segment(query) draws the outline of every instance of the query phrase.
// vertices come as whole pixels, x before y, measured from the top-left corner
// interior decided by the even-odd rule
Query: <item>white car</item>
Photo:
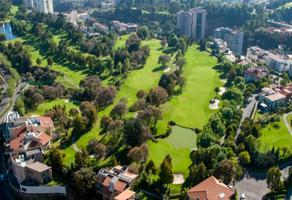
[[[240,200],[246,200],[245,194],[242,193],[240,196]]]

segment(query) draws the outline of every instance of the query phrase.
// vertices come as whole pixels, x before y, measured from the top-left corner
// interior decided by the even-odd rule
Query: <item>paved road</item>
[[[284,122],[290,134],[291,136],[292,134],[292,130],[291,125],[287,118],[291,113],[292,115],[292,112],[286,114],[284,114],[283,118],[284,120]]]
[[[14,104],[16,100],[19,96],[21,91],[27,86],[27,83],[23,82],[19,83],[21,84],[18,84],[13,95],[12,100],[12,105],[13,105],[14,105]],[[6,109],[7,107],[8,105],[9,107],[10,97],[7,95],[5,95],[5,96],[2,100],[0,104],[0,109],[1,111]],[[6,117],[6,116],[8,112],[9,111],[11,111],[13,107],[14,106],[12,106],[11,105],[10,109],[0,117],[0,125],[3,122]]]
[[[237,130],[235,138],[235,142],[236,142],[239,135],[241,131],[240,129],[241,125],[241,123],[245,120],[243,119],[250,118],[252,116],[254,107],[257,105],[257,101],[256,99],[257,95],[253,95],[251,98],[251,101],[250,102],[244,109],[241,121],[238,129]]]
[[[0,124],[3,122],[8,112],[8,111],[12,110],[14,104],[16,100],[19,96],[21,91],[25,88],[26,84],[27,83],[21,82],[22,83],[18,84],[12,97],[12,105],[9,105],[10,99],[9,97],[5,97],[1,102],[1,106],[0,108],[5,109],[8,107],[6,106],[10,106],[6,113],[4,113],[2,117],[0,119]],[[7,179],[4,181],[0,182],[0,199],[3,200],[16,200],[16,197],[13,197],[11,193],[10,192],[10,187],[9,187]],[[0,174],[5,174],[5,176],[7,176],[6,159],[4,152],[4,143],[1,137],[0,138]]]

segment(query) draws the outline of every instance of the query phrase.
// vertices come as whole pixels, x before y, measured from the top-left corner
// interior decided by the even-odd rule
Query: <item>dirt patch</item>
[[[215,99],[214,102],[209,104],[209,109],[214,110],[219,109],[219,105],[220,101],[217,99]]]
[[[174,179],[172,183],[173,184],[183,184],[185,181],[183,174],[172,174],[174,175]]]
[[[225,93],[226,89],[225,87],[220,87],[220,90],[218,94],[221,95],[223,95]]]

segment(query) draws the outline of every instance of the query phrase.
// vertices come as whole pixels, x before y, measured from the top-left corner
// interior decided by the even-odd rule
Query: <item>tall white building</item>
[[[194,40],[200,40],[205,38],[205,34],[206,22],[207,11],[204,9],[198,8],[194,8],[187,11],[181,11],[177,13],[176,20],[176,26],[179,33],[188,37]]]
[[[51,14],[54,13],[53,2],[53,0],[24,0],[24,6],[27,8],[35,10],[35,11],[47,14]]]
[[[242,53],[243,43],[244,33],[240,31],[236,31],[229,28],[221,27],[216,29],[215,28],[213,35],[216,39],[217,38],[224,40],[227,44],[231,51],[239,55],[243,54]]]

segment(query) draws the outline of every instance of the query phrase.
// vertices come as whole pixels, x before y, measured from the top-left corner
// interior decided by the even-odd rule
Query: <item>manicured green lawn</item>
[[[52,108],[56,105],[66,106],[66,112],[69,112],[71,108],[79,109],[78,104],[71,101],[70,101],[63,99],[58,99],[51,101],[47,101],[43,103],[41,103],[33,113],[34,114],[39,115],[43,115],[47,112],[46,111]]]
[[[197,135],[191,130],[178,127],[173,127],[173,131],[167,138],[163,139],[159,139],[157,143],[150,141],[148,142],[149,150],[149,159],[152,159],[157,167],[158,167],[166,155],[168,154],[172,157],[173,173],[180,173],[184,174],[185,179],[188,175],[188,168],[191,163],[189,156],[192,149],[196,148],[196,141]]]
[[[289,149],[289,152],[286,154],[291,154],[292,152],[292,145],[291,147],[292,141],[292,137],[289,133],[287,128],[286,127],[282,118],[281,118],[280,122],[275,122],[274,124],[270,124],[261,130],[261,135],[258,139],[257,142],[259,151],[264,152],[266,152],[270,150],[274,147],[275,149],[280,148],[280,152],[282,152],[282,148],[285,147]],[[279,125],[278,129],[274,127],[275,123]]]
[[[201,52],[197,49],[197,45],[192,45],[187,51],[185,56],[186,60],[186,64],[183,69],[183,75],[186,79],[186,83],[182,94],[178,96],[174,96],[170,101],[163,105],[163,120],[158,123],[158,133],[160,134],[166,132],[167,123],[170,121],[174,121],[179,124],[184,126],[191,127],[195,127],[202,128],[206,123],[213,111],[209,109],[209,102],[215,95],[214,88],[217,86],[221,87],[223,83],[219,80],[219,73],[213,69],[217,62],[215,57],[211,57],[207,52]]]
[[[115,49],[119,48],[120,47],[124,47],[125,45],[126,40],[128,39],[129,35],[127,34],[128,35],[123,35],[119,37],[115,43]]]

